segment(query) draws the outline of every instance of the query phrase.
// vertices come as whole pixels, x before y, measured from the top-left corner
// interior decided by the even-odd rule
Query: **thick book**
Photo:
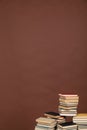
[[[70,100],[77,99],[78,101],[79,97],[77,94],[76,94],[58,94],[61,99],[72,99]]]
[[[36,122],[43,124],[48,124],[48,125],[52,124],[56,122],[56,120],[54,119],[44,117],[40,117],[36,119]]]
[[[64,122],[66,123],[59,124],[58,127],[62,128],[66,128],[77,127],[77,124],[72,122]]]
[[[72,110],[71,108],[71,110],[59,109],[61,108],[57,109],[61,112],[77,112],[77,110]]]
[[[39,126],[35,126],[35,130],[54,130],[54,128],[50,128]]]
[[[86,118],[87,120],[87,113],[78,113],[80,114],[76,114],[78,115],[72,119],[82,119]]]
[[[60,104],[59,109],[72,110],[70,109],[75,110],[77,109],[77,107],[73,107],[61,106]]]
[[[78,103],[80,101],[77,99],[63,99],[59,98],[60,103],[61,102],[70,103]]]
[[[41,124],[37,123],[37,126],[47,128],[54,128],[56,125],[56,123],[51,124],[49,125]]]
[[[83,125],[78,125],[78,128],[82,129],[86,129],[87,130],[87,124]]]
[[[78,105],[78,103],[71,103],[59,102],[59,105],[66,107],[77,107]]]
[[[60,116],[72,116],[73,117],[77,115],[78,114],[70,114],[66,113],[68,114],[64,113],[60,113]]]
[[[50,111],[49,112],[45,112],[44,115],[51,118],[59,118],[60,117],[59,113]]]

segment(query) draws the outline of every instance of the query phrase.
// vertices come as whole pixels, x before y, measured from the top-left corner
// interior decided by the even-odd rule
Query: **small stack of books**
[[[45,112],[44,115],[45,116],[48,118],[51,118],[56,120],[58,124],[59,123],[64,123],[66,121],[65,118],[65,117],[59,115],[59,113],[50,111],[49,112]]]
[[[58,110],[60,115],[63,116],[76,116],[77,114],[77,108],[79,100],[79,96],[77,95],[69,95],[59,94],[59,106]]]
[[[77,126],[76,123],[70,122],[65,122],[67,123],[58,124],[58,126],[57,130],[77,130]]]
[[[77,123],[78,127],[78,130],[87,130],[87,113],[79,113],[81,114],[77,114],[77,116],[73,117],[73,122]]]
[[[57,123],[55,119],[48,118],[44,117],[40,117],[36,119],[37,125],[35,126],[35,130],[55,130],[56,123]]]

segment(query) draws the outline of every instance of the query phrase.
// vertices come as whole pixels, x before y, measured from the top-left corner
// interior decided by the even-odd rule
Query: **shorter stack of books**
[[[51,118],[56,120],[58,124],[59,123],[63,123],[67,121],[66,120],[65,117],[59,115],[59,113],[50,111],[49,112],[45,112],[44,115],[45,116],[48,118]]]
[[[78,127],[78,130],[87,130],[87,113],[79,113],[81,114],[77,114],[77,116],[73,117],[73,122],[77,123]]]
[[[69,95],[59,94],[59,106],[58,110],[60,115],[63,116],[76,116],[77,114],[77,108],[79,100],[79,96],[77,95]]]
[[[57,130],[77,130],[77,126],[76,123],[70,122],[65,122],[67,123],[58,124]]]
[[[44,117],[40,117],[36,119],[37,125],[35,126],[35,130],[55,130],[56,125],[57,123],[55,119],[48,118]]]

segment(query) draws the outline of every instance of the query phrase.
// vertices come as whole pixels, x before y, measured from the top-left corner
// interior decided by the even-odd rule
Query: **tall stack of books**
[[[60,115],[63,116],[76,116],[77,114],[77,109],[79,100],[79,96],[77,95],[69,95],[59,94],[59,105],[58,110]]]
[[[56,122],[56,120],[54,119],[44,117],[40,117],[36,119],[37,125],[35,126],[35,130],[55,130]]]
[[[81,114],[77,114],[77,116],[73,117],[73,122],[77,123],[78,127],[78,130],[87,130],[87,113],[79,113]]]
[[[67,122],[65,123],[59,124],[57,130],[77,130],[77,126],[76,123],[71,122]]]
[[[67,121],[66,120],[65,117],[59,115],[59,113],[50,111],[49,112],[45,112],[44,115],[45,116],[48,118],[51,118],[56,120],[58,124],[59,123],[63,123]]]

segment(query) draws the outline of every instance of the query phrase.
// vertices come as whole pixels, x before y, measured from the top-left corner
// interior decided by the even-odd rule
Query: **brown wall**
[[[85,0],[52,0],[14,0],[12,3],[12,0],[6,1],[8,0],[1,0],[0,3],[0,130],[33,130],[35,123],[35,119],[40,116],[42,116],[45,111],[57,111],[58,103],[58,93],[77,93],[80,97],[80,101],[79,105],[78,112],[87,112],[87,102],[86,104],[87,96],[87,1]]]

